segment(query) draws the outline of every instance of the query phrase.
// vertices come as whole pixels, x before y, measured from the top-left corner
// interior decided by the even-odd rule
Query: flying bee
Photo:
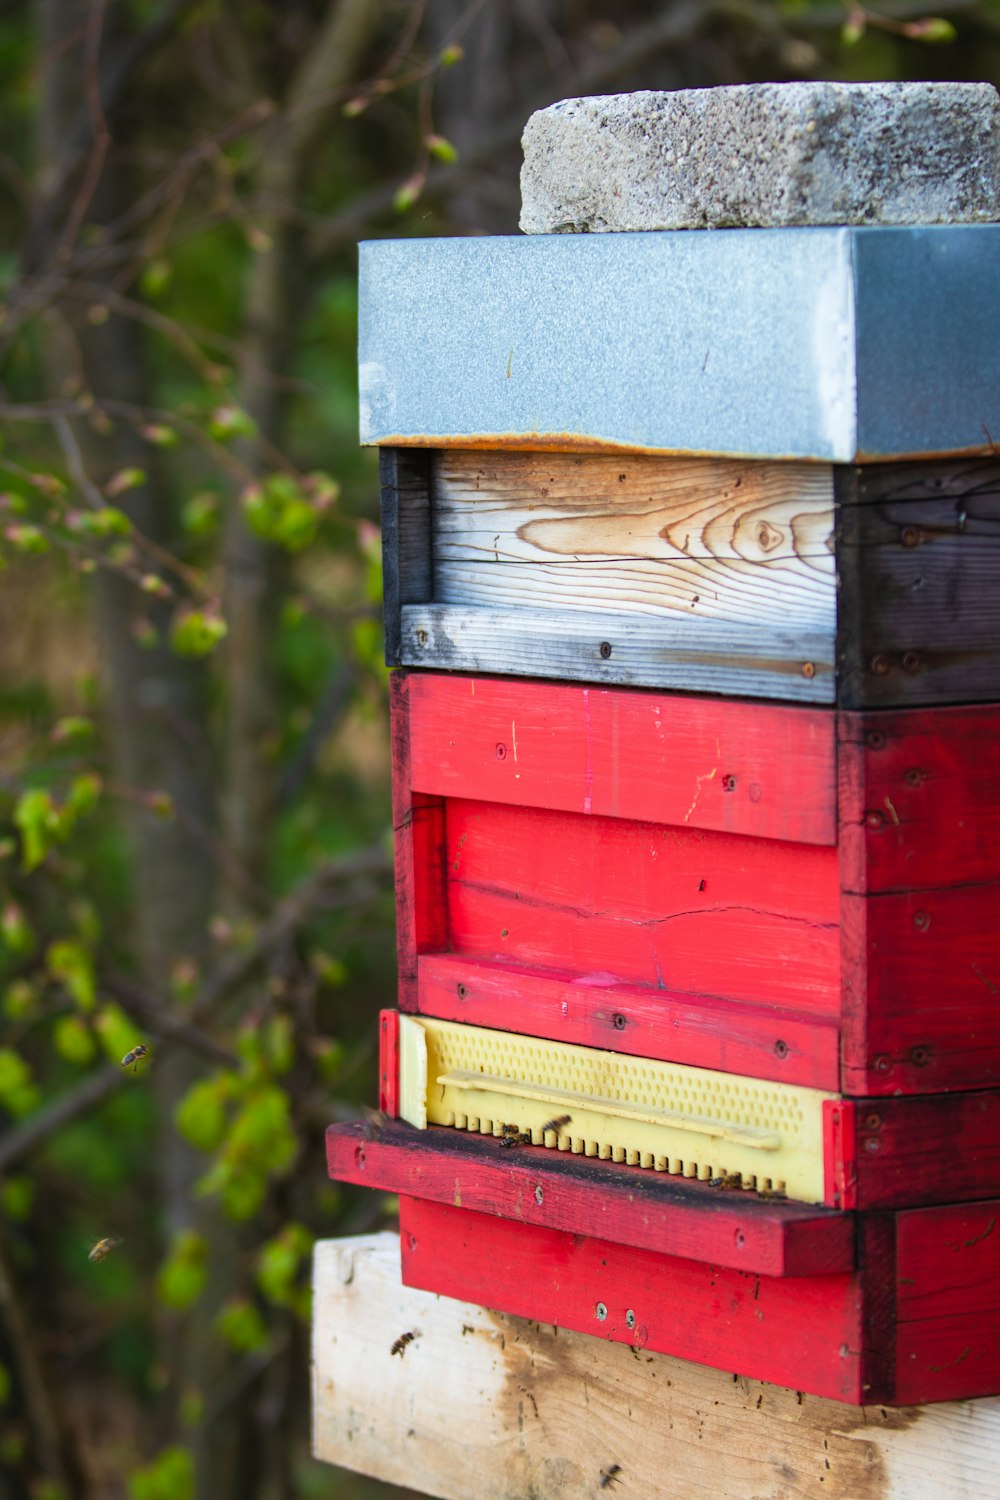
[[[621,1482],[617,1479],[621,1472],[621,1466],[616,1463],[608,1466],[608,1468],[601,1471],[601,1476],[599,1484],[599,1489],[607,1489],[614,1483]]]
[[[122,1243],[121,1238],[105,1237],[98,1241],[89,1252],[88,1259],[92,1262],[98,1262],[102,1260],[114,1249]]]
[[[561,1115],[547,1122],[541,1127],[543,1136],[549,1131],[553,1131],[558,1134],[563,1128],[571,1122],[572,1117],[569,1115]]]
[[[121,1061],[121,1066],[124,1068],[132,1067],[134,1073],[137,1069],[138,1062],[149,1054],[149,1050],[147,1046],[143,1044],[139,1044],[125,1054]]]
[[[398,1337],[393,1344],[390,1351],[391,1356],[398,1354],[403,1357],[406,1347],[418,1336],[416,1332],[412,1331],[407,1331]]]
[[[365,1139],[371,1142],[381,1140],[384,1128],[388,1122],[388,1118],[384,1112],[362,1105],[362,1133]]]

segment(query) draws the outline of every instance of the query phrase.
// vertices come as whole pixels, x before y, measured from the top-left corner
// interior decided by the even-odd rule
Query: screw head
[[[916,928],[921,931],[926,931],[932,922],[928,912],[922,909],[915,912],[913,916],[913,923]]]
[[[903,668],[907,673],[914,674],[919,673],[921,669],[921,660],[918,654],[912,650],[904,653],[901,660]]]
[[[915,788],[921,786],[925,778],[925,773],[919,768],[909,768],[904,775],[904,781],[910,787]]]
[[[775,1041],[773,1050],[775,1055],[780,1059],[784,1059],[788,1054],[788,1044],[783,1040],[779,1039]]]
[[[613,648],[609,642],[605,641],[600,643],[599,652],[601,658],[606,660],[611,657]]]
[[[801,671],[802,676],[808,679],[815,677],[815,665],[811,662],[808,661],[802,664]]]
[[[505,759],[507,755],[507,750],[506,745],[502,743],[498,743],[495,750],[496,758],[497,760],[501,761]]]
[[[864,1125],[866,1130],[871,1131],[876,1131],[880,1129],[882,1124],[881,1117],[876,1113],[871,1113],[865,1117]]]
[[[918,544],[921,538],[921,534],[919,528],[912,526],[904,526],[901,531],[900,538],[904,547],[912,548]]]
[[[881,812],[877,810],[869,810],[865,816],[865,824],[871,830],[878,830],[883,826],[885,819]]]
[[[870,1136],[865,1139],[864,1144],[865,1151],[870,1154],[877,1154],[881,1149],[881,1143],[878,1137]]]
[[[460,1000],[464,1000],[467,996],[467,988],[464,983],[459,983],[456,988],[457,995]]]
[[[877,676],[885,676],[889,670],[889,662],[886,656],[882,654],[875,654],[870,661],[870,671]]]
[[[629,1329],[634,1329],[636,1325],[636,1317],[634,1311],[631,1309],[626,1310],[625,1318],[626,1324]]]
[[[930,1048],[925,1045],[919,1045],[912,1048],[910,1054],[911,1063],[915,1066],[920,1067],[926,1066],[930,1060]]]
[[[595,1315],[597,1320],[601,1322],[606,1320],[608,1313],[606,1305],[602,1302],[597,1302],[595,1309]]]
[[[613,1020],[613,1024],[616,1030],[624,1030],[627,1024],[625,1015],[621,1013],[615,1013]]]
[[[866,737],[866,743],[868,748],[872,750],[880,750],[884,748],[886,744],[886,737],[885,733],[879,730],[871,730]]]
[[[882,1074],[886,1074],[891,1071],[892,1065],[890,1057],[885,1054],[879,1054],[874,1058],[872,1066],[875,1072]]]

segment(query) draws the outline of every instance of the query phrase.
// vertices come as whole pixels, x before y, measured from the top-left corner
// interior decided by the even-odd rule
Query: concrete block
[[[1000,221],[1000,95],[987,83],[870,83],[798,82],[742,85],[671,92],[648,92],[564,100],[530,116],[523,138],[521,229],[528,234],[761,226],[961,224]]]

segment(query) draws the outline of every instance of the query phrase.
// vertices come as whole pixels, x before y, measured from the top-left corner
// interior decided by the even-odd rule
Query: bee
[[[572,1117],[569,1115],[561,1115],[547,1122],[541,1127],[543,1135],[549,1131],[553,1131],[558,1134],[560,1130],[571,1122]]]
[[[504,1133],[499,1140],[499,1145],[504,1148],[512,1148],[520,1146],[522,1142],[522,1138],[520,1134],[508,1134]]]
[[[147,1046],[143,1044],[139,1044],[125,1054],[121,1061],[121,1066],[124,1068],[132,1067],[134,1073],[137,1069],[138,1062],[149,1054],[149,1050]]]
[[[781,1189],[758,1188],[757,1191],[759,1197],[763,1199],[784,1200],[787,1198],[787,1192]]]
[[[390,1352],[391,1357],[398,1354],[403,1357],[406,1347],[418,1336],[416,1332],[412,1331],[407,1331],[398,1337],[391,1347]]]
[[[504,1133],[499,1140],[499,1146],[507,1148],[511,1148],[523,1145],[530,1145],[532,1142],[532,1137],[530,1132],[521,1132],[517,1131],[517,1127],[513,1127],[514,1133]]]
[[[89,1253],[88,1258],[91,1262],[98,1262],[102,1260],[114,1249],[123,1242],[120,1238],[106,1237],[99,1240],[93,1247]]]
[[[501,1126],[501,1132],[502,1136],[515,1136],[519,1134],[519,1126],[516,1124],[506,1123]]]
[[[742,1177],[740,1173],[736,1173],[726,1172],[719,1176],[710,1179],[710,1186],[723,1190],[730,1190],[742,1188]]]
[[[607,1489],[614,1483],[620,1482],[618,1478],[621,1472],[621,1466],[616,1463],[608,1466],[608,1468],[601,1471],[601,1476],[599,1484],[599,1489]]]
[[[380,1110],[376,1110],[366,1106],[362,1106],[362,1133],[365,1139],[371,1142],[381,1140],[384,1128],[388,1122],[388,1117]]]

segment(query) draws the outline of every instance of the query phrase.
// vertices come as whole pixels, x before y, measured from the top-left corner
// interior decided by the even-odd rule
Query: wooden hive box
[[[404,1283],[851,1402],[914,1403],[999,1392],[1000,1014],[1000,779],[987,749],[1000,719],[1000,473],[991,434],[1000,430],[1000,227],[747,231],[384,244],[362,249],[362,437],[381,446],[387,657],[392,666],[401,1016],[382,1017],[381,1101],[388,1123],[330,1129],[330,1174],[400,1193]],[[800,1118],[809,1119],[809,1170],[772,1170]],[[666,1132],[630,1146],[629,1120]],[[605,1082],[584,1088],[582,1047]]]

